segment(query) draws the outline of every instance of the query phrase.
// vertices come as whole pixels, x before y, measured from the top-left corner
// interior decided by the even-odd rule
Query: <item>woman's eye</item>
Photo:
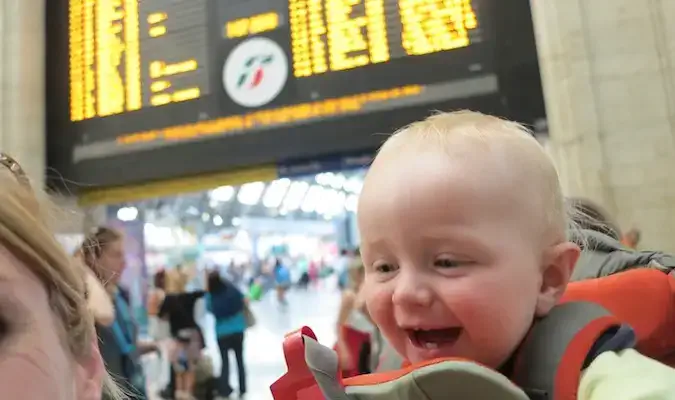
[[[439,259],[434,262],[434,266],[436,267],[445,268],[455,268],[465,263],[463,263],[455,260],[447,259]]]
[[[10,333],[10,326],[8,322],[4,318],[0,318],[0,342],[4,341],[4,340]]]
[[[395,271],[396,269],[397,268],[393,265],[391,264],[379,264],[375,266],[375,270],[378,272],[383,273],[390,273]]]

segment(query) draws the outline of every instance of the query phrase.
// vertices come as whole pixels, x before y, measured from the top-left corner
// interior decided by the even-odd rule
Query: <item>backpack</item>
[[[227,284],[225,289],[211,294],[211,308],[214,315],[217,320],[227,319],[234,316],[243,311],[244,307],[244,296],[233,284]]]
[[[513,373],[508,377],[468,360],[441,359],[410,365],[395,371],[365,375],[344,379],[340,375],[337,365],[337,357],[333,351],[319,344],[310,328],[306,327],[287,336],[283,346],[289,371],[270,387],[275,400],[377,400],[382,399],[403,400],[460,398],[514,400],[535,400],[546,399],[575,400],[581,373],[596,356],[606,351],[618,351],[634,347],[645,355],[670,365],[675,351],[675,281],[673,276],[656,269],[635,269],[606,277],[571,283],[560,305],[556,306],[548,316],[536,322],[515,355]]]

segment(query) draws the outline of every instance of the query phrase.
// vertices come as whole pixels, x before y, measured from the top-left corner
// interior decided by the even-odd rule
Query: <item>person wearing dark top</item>
[[[205,291],[196,291],[192,292],[167,294],[159,310],[158,316],[169,321],[171,335],[174,340],[171,353],[172,374],[175,374],[175,391],[176,398],[190,398],[194,385],[194,367],[199,359],[204,343],[202,332],[194,318],[194,308],[197,301],[205,295]]]
[[[194,318],[194,308],[197,301],[203,297],[206,293],[205,291],[194,291],[191,292],[167,294],[163,302],[160,307],[158,315],[162,318],[168,320],[172,337],[178,338],[181,330],[188,329],[200,329]]]

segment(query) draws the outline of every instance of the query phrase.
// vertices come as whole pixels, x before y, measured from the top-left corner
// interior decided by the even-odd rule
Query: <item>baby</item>
[[[472,112],[440,113],[409,126],[392,136],[381,149],[367,176],[359,204],[359,225],[362,243],[361,250],[366,272],[363,290],[370,315],[394,348],[412,363],[444,357],[469,359],[496,370],[508,363],[537,318],[546,316],[559,301],[581,252],[577,245],[567,240],[567,218],[557,173],[551,161],[536,140],[519,124]],[[578,398],[655,399],[675,399],[675,371],[631,350],[602,354],[586,370],[580,382]],[[631,390],[640,391],[631,398]]]

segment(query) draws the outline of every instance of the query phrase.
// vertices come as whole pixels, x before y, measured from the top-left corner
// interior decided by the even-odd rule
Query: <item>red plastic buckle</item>
[[[305,326],[300,329],[286,335],[284,340],[283,347],[287,368],[287,373],[280,378],[270,386],[273,398],[276,400],[321,400],[325,399],[313,375],[306,364],[305,353],[305,346],[303,336],[317,340],[316,336],[310,328]]]

